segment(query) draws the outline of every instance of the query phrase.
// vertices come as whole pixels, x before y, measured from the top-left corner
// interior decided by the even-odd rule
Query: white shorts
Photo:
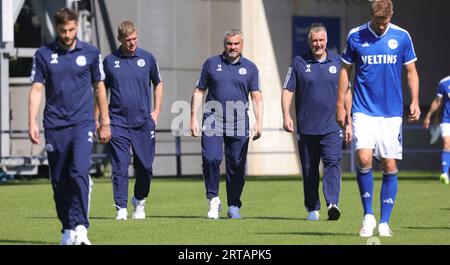
[[[440,125],[441,137],[443,137],[450,136],[450,123],[441,123]]]
[[[383,158],[402,160],[402,117],[375,117],[366,115],[362,113],[353,113],[353,140],[355,144],[356,150],[361,149],[373,149],[373,156],[380,161]]]

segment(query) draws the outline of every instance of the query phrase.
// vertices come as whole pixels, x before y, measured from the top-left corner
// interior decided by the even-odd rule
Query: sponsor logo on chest
[[[396,64],[397,62],[397,55],[387,54],[378,54],[374,55],[365,55],[361,56],[361,60],[363,63],[364,64],[374,65],[379,64]]]
[[[397,55],[395,54],[371,54],[367,55],[362,55],[361,57],[361,61],[365,64],[373,65],[382,64],[396,64],[398,60],[397,59]],[[398,48],[399,44],[397,40],[395,39],[390,39],[387,41],[387,47],[391,50],[395,50]],[[366,42],[361,46],[366,48],[370,47],[369,43],[367,42]]]

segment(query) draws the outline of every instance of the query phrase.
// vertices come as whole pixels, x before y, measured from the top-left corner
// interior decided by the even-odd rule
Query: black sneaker
[[[330,204],[328,207],[328,220],[333,221],[334,221],[339,219],[341,214],[339,209],[338,208],[335,204]]]

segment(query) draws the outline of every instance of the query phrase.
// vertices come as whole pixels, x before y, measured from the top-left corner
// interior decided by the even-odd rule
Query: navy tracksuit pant
[[[135,178],[134,195],[136,199],[141,200],[145,199],[148,195],[150,191],[150,185],[152,177],[152,166],[155,154],[155,122],[150,117],[149,121],[142,126],[137,128],[128,128],[111,125],[111,132],[112,136],[110,141],[112,160],[112,178],[114,199],[116,206],[123,208],[127,208],[128,196],[128,179],[129,181],[128,170],[131,156],[130,151],[130,146],[133,154],[133,164],[135,172]]]
[[[244,178],[249,139],[249,136],[206,136],[204,133],[201,140],[202,151],[203,173],[206,190],[206,195],[209,200],[219,195],[219,186],[220,166],[225,152],[226,174],[227,205],[241,207],[242,203],[240,199],[245,182]]]
[[[319,191],[318,193],[320,179],[319,168],[320,159],[322,159],[324,168],[323,177],[323,191],[325,199],[327,205],[332,204],[338,205],[341,182],[341,171],[340,162],[342,153],[343,136],[341,130],[322,135],[305,135],[301,134],[298,143],[299,153],[302,166],[304,193],[304,203],[308,211],[320,210],[320,206]]]
[[[51,182],[54,194],[54,200],[56,205],[57,215],[62,224],[63,229],[73,229],[79,225],[84,225],[87,229],[89,226],[88,214],[89,208],[89,190],[90,178],[89,173],[91,165],[91,155],[93,146],[95,123],[91,122],[85,122],[74,126],[52,129],[45,129],[46,149],[48,158]]]

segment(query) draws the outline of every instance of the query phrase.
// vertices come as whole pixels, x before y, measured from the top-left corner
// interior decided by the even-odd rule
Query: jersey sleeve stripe
[[[349,65],[353,65],[354,63],[348,61],[341,57],[341,59],[344,63]]]
[[[289,67],[287,72],[284,84],[283,83],[283,88],[286,88],[291,77],[292,69],[292,67]]]
[[[404,63],[403,65],[407,65],[416,61],[417,61],[417,57],[415,58],[413,58],[413,59],[409,61]]]
[[[449,80],[450,80],[450,76],[448,76],[444,78],[438,83],[440,84]]]
[[[33,56],[32,68],[30,77],[30,81],[33,82],[34,82],[34,80],[36,72],[36,58],[37,57]]]
[[[100,75],[100,79],[101,81],[105,80],[106,75],[105,74],[103,67],[103,63],[101,54],[99,54],[98,58],[99,62],[98,64]]]

